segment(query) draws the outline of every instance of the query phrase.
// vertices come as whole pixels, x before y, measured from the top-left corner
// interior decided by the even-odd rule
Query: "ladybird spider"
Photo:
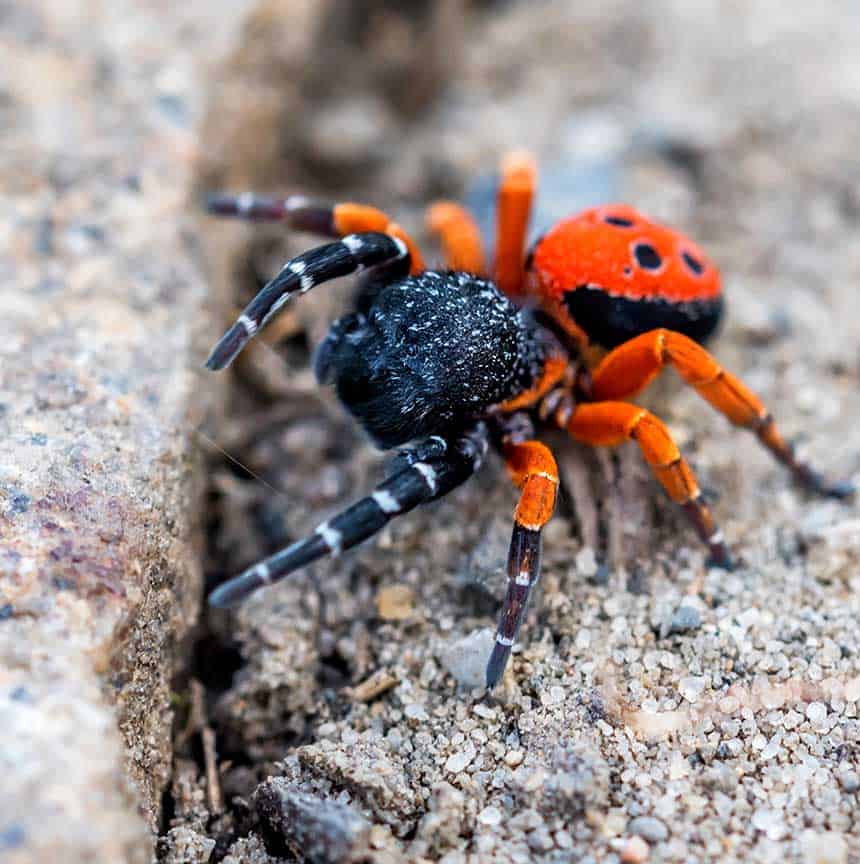
[[[490,442],[500,450],[513,481],[520,489],[507,565],[508,587],[485,677],[489,688],[501,678],[540,570],[541,530],[553,513],[559,481],[555,458],[535,437],[535,421],[564,429],[576,440],[600,447],[633,440],[670,498],[680,506],[709,551],[711,564],[731,568],[731,556],[690,468],[661,419],[625,400],[643,390],[667,364],[733,424],[748,428],[812,492],[842,498],[854,491],[848,483],[830,484],[792,453],[761,400],[700,346],[717,325],[724,305],[717,268],[692,241],[622,205],[595,207],[556,224],[525,256],[524,247],[537,172],[530,157],[520,152],[504,159],[497,208],[497,246],[491,281],[488,277],[479,232],[470,214],[455,203],[439,202],[427,209],[428,229],[440,239],[448,270],[425,269],[420,251],[404,230],[376,208],[348,203],[326,206],[301,197],[211,196],[209,212],[255,220],[280,220],[293,229],[341,238],[294,257],[256,296],[211,352],[206,366],[223,370],[291,297],[337,277],[366,271],[355,311],[336,321],[314,355],[319,382],[333,384],[341,401],[380,448],[402,448],[388,476],[367,496],[316,528],[314,532],[221,585],[209,597],[212,604],[225,607],[327,554],[335,555],[370,537],[394,517],[447,494],[478,470]]]

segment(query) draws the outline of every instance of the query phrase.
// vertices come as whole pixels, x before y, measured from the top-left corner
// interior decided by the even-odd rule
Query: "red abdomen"
[[[607,205],[593,208],[556,224],[535,246],[529,261],[529,287],[567,330],[584,332],[589,341],[610,349],[645,331],[661,327],[678,331],[702,342],[717,328],[723,305],[720,274],[714,265],[696,244],[676,231],[649,220],[633,208],[625,205]]]

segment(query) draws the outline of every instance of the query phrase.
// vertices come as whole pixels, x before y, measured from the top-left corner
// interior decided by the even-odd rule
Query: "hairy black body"
[[[491,282],[463,273],[426,271],[379,287],[365,294],[364,309],[337,321],[316,353],[315,366],[320,382],[334,384],[340,399],[381,448],[398,446],[419,437],[463,431],[486,413],[487,409],[528,389],[540,377],[547,351],[546,336],[526,312],[514,306]]]

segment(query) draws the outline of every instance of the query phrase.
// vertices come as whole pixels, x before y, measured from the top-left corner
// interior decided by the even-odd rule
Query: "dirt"
[[[646,402],[664,417],[706,486],[719,492],[714,508],[743,565],[732,574],[706,569],[704,555],[645,470],[634,447],[595,454],[550,435],[562,463],[566,497],[546,534],[543,581],[507,676],[492,696],[476,686],[502,589],[502,566],[515,496],[497,462],[447,499],[394,523],[359,551],[320,565],[254,597],[235,615],[208,613],[192,670],[199,697],[178,744],[164,860],[689,861],[860,861],[856,825],[860,691],[857,505],[810,499],[742,432],[732,430],[691,393],[662,382]],[[526,145],[540,157],[542,184],[535,229],[591,202],[624,199],[690,233],[720,262],[730,309],[715,353],[762,395],[789,436],[805,435],[802,450],[834,476],[858,469],[858,321],[855,314],[859,177],[856,160],[860,19],[839,2],[727,4],[682,0],[557,3],[268,3],[251,11],[241,47],[213,80],[198,187],[310,193],[337,200],[360,199],[387,208],[419,236],[423,206],[440,195],[469,200],[487,218],[494,167],[505,150]],[[371,486],[383,463],[309,371],[310,350],[351,296],[346,283],[304,296],[237,366],[225,411],[206,431],[227,454],[212,461],[207,576],[210,586],[304,533]],[[240,306],[283,261],[312,242],[271,227],[206,224],[218,284]]]

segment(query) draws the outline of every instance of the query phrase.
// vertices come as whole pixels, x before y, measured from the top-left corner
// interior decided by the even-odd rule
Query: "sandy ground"
[[[477,689],[503,584],[501,572],[515,495],[494,459],[470,486],[396,524],[357,552],[327,563],[253,598],[235,617],[210,615],[198,646],[192,716],[180,739],[164,860],[274,861],[282,858],[458,861],[860,861],[855,812],[860,753],[859,512],[856,505],[809,499],[744,433],[733,430],[692,394],[665,384],[648,400],[667,420],[706,486],[720,492],[714,508],[743,565],[732,574],[706,569],[703,554],[630,448],[598,457],[557,439],[567,496],[546,535],[543,581],[507,676],[492,697]],[[200,187],[254,186],[368,200],[395,210],[407,226],[419,229],[421,206],[440,193],[483,201],[500,153],[524,145],[541,156],[543,182],[536,227],[588,203],[622,198],[692,234],[723,269],[730,311],[714,352],[763,396],[790,437],[803,436],[802,451],[834,476],[856,473],[860,451],[856,296],[860,266],[860,179],[855,143],[860,113],[860,16],[848,3],[592,2],[437,4],[431,10],[381,14],[381,4],[264,3],[250,19],[244,46],[215,85]],[[327,393],[318,393],[308,370],[308,350],[350,295],[345,286],[304,298],[279,326],[277,344],[250,352],[236,371],[232,402],[208,430],[235,461],[213,458],[210,579],[213,583],[304,532],[370,487],[382,464]],[[279,231],[210,225],[206,234],[239,301],[308,238],[284,238]]]

